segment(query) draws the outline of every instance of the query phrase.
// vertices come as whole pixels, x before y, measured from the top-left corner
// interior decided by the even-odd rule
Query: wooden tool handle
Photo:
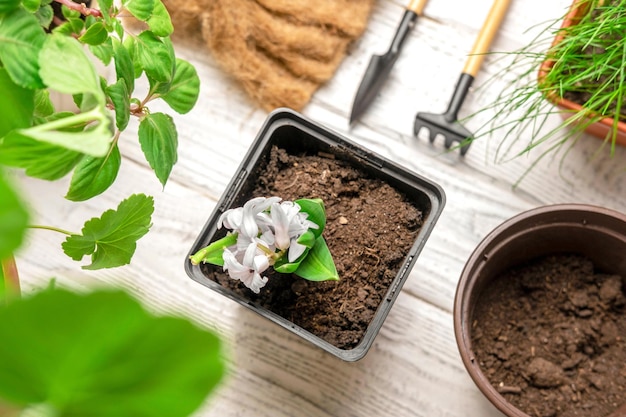
[[[505,15],[511,0],[495,0],[483,25],[479,33],[465,65],[463,72],[471,75],[475,77],[484,59],[485,53],[489,51],[490,45]]]
[[[423,10],[427,2],[427,0],[411,0],[409,4],[406,9],[412,11],[418,15],[422,16]]]

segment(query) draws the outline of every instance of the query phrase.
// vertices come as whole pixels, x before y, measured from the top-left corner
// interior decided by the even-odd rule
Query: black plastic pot
[[[406,196],[408,200],[424,213],[425,219],[419,233],[411,238],[415,240],[405,257],[402,266],[389,287],[363,337],[355,348],[341,349],[248,299],[222,286],[205,275],[201,267],[192,265],[188,258],[185,261],[185,270],[192,279],[249,308],[266,318],[338,357],[347,361],[354,361],[363,357],[371,346],[438,218],[445,204],[445,196],[443,190],[436,184],[366,149],[289,109],[277,109],[269,115],[237,171],[197,239],[190,250],[189,256],[216,239],[217,231],[217,220],[225,210],[239,205],[235,201],[250,189],[260,164],[266,159],[273,145],[281,147],[289,153],[332,154],[354,165],[372,177],[381,179]]]
[[[518,409],[493,387],[475,357],[472,344],[473,316],[481,295],[490,284],[504,272],[542,257],[559,254],[577,254],[588,258],[599,271],[626,277],[626,215],[606,208],[580,204],[561,204],[538,207],[520,214],[504,222],[485,237],[468,259],[458,284],[454,306],[454,331],[462,360],[473,381],[490,402],[508,417],[529,417],[526,413]],[[621,408],[609,417],[626,417],[626,403]]]

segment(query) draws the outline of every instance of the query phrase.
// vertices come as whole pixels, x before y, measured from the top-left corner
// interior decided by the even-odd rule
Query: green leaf
[[[49,28],[54,16],[54,11],[50,5],[47,5],[37,9],[34,15],[37,19],[40,25],[45,28]],[[38,7],[39,2],[36,2]]]
[[[108,152],[112,138],[112,134],[109,128],[110,122],[105,109],[97,108],[89,112],[76,114],[65,118],[53,121],[26,129],[22,129],[13,133],[21,136],[59,146],[78,152],[98,157],[103,156]],[[82,124],[88,122],[96,123],[95,127],[89,127],[88,129],[75,132],[65,131],[69,127]]]
[[[121,162],[121,156],[117,145],[114,145],[109,154],[104,157],[98,158],[87,156],[79,162],[74,171],[68,192],[65,198],[72,201],[84,201],[100,194],[110,187],[115,180],[117,176]]]
[[[38,141],[15,133],[9,133],[0,144],[0,164],[25,169],[25,173],[32,177],[48,180],[56,180],[61,178],[68,174],[77,164],[83,156],[82,154],[65,148]]]
[[[154,8],[152,14],[147,21],[147,23],[151,31],[156,35],[161,37],[165,37],[170,35],[173,33],[174,29],[169,13],[164,5],[161,0],[154,0]]]
[[[91,93],[103,107],[106,103],[104,93],[101,89],[98,75],[94,65],[83,49],[79,41],[71,37],[55,34],[48,36],[40,55],[41,68],[40,73],[43,80],[49,87],[63,93],[70,94]]]
[[[209,263],[215,265],[222,266],[224,265],[223,256],[224,249],[228,247],[236,244],[238,235],[237,232],[226,236],[197,251],[196,253],[189,257],[192,264],[197,265],[201,263]]]
[[[102,44],[96,45],[89,45],[89,49],[93,55],[97,57],[105,66],[109,65],[113,56],[113,49],[112,42],[109,36]]]
[[[131,58],[133,64],[134,78],[138,78],[142,75],[143,71],[143,67],[141,62],[139,58],[139,47],[137,42],[134,37],[125,37],[123,43],[124,46],[128,52]]]
[[[320,237],[322,234],[326,224],[326,215],[325,208],[324,204],[322,200],[318,198],[319,199],[299,199],[295,201],[301,208],[301,211],[308,214],[307,220],[309,220],[318,225],[320,227],[317,229],[309,229],[314,233],[316,238]]]
[[[104,13],[109,11],[113,6],[114,0],[98,0],[98,5],[100,9],[103,13],[105,15],[109,13]]]
[[[22,8],[19,8],[6,14],[0,14],[0,60],[15,83],[23,87],[35,89],[45,87],[39,75],[39,54],[46,38],[46,34],[35,17]]]
[[[298,243],[307,247],[307,248],[311,248],[313,247],[315,243],[317,238],[312,230],[313,229],[308,229],[307,231],[300,236],[297,240]]]
[[[28,11],[32,13],[34,13],[41,9],[39,7],[43,8],[50,5],[46,4],[42,4],[41,0],[23,0],[22,3],[23,7]],[[7,0],[8,2],[13,1],[11,0]]]
[[[114,106],[116,123],[118,130],[123,131],[128,125],[130,117],[130,96],[126,84],[121,78],[116,83],[106,88],[106,92]]]
[[[63,17],[66,19],[78,19],[81,17],[81,13],[77,10],[70,9],[70,8],[64,5],[63,5],[61,9]]]
[[[139,140],[143,152],[148,162],[163,186],[165,185],[172,169],[177,160],[177,151],[178,141],[176,128],[171,117],[163,113],[154,113],[147,115],[140,121],[138,132]]]
[[[52,33],[56,35],[61,35],[71,37],[79,35],[82,31],[84,29],[85,23],[82,19],[78,17],[69,18],[63,23],[52,30]]]
[[[0,115],[0,139],[9,132],[15,129],[29,127],[32,122],[32,116],[35,106],[34,95],[34,91],[19,86],[13,82],[4,68],[0,67]]]
[[[85,269],[97,269],[118,267],[129,263],[136,248],[136,241],[148,232],[151,225],[151,216],[154,210],[153,198],[142,194],[135,194],[120,203],[117,210],[106,210],[100,218],[93,218],[85,223],[80,235],[70,235],[62,245],[64,252],[73,259],[77,261],[81,260],[84,256],[91,255],[91,264],[83,267]]]
[[[21,200],[13,188],[0,170],[0,260],[8,258],[17,249],[21,246],[28,222],[28,214]]]
[[[52,115],[54,112],[54,107],[50,99],[50,95],[48,90],[35,90],[34,102],[35,104],[34,113],[33,113],[35,117],[46,117]]]
[[[177,317],[157,317],[142,307],[140,303],[124,292],[103,290],[86,294],[76,294],[60,289],[47,289],[32,296],[16,300],[0,310],[0,376],[0,396],[12,406],[42,410],[29,415],[109,417],[134,416],[188,416],[200,407],[222,378],[225,370],[221,341],[215,333],[199,328],[186,319]]]
[[[320,236],[313,247],[308,254],[300,264],[298,268],[294,273],[303,278],[312,281],[338,280],[339,279],[337,271],[329,249],[323,237]]]
[[[22,0],[0,0],[0,13],[6,13],[15,10],[20,5],[21,1]]]
[[[160,96],[172,109],[181,114],[188,113],[195,105],[199,96],[200,86],[200,80],[194,67],[186,61],[177,58],[176,63],[176,71],[168,92]]]
[[[108,33],[103,22],[96,22],[87,29],[82,36],[78,37],[79,41],[89,45],[99,45],[103,43],[108,37]]]
[[[169,41],[160,39],[149,31],[145,31],[136,37],[138,52],[138,57],[144,70],[148,76],[159,82],[171,82],[175,68],[175,57],[172,45]]]
[[[154,0],[123,0],[122,5],[135,17],[139,20],[144,21],[148,20],[151,16],[155,7]]]
[[[126,89],[128,93],[134,91],[135,70],[134,69],[133,59],[125,44],[123,44],[117,39],[113,39],[113,51],[115,58],[115,66],[117,81],[122,80],[126,85]]]

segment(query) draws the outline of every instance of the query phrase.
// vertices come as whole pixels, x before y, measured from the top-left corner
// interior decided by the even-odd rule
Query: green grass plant
[[[467,118],[473,118],[480,114],[487,119],[475,132],[474,140],[486,136],[498,136],[501,140],[497,148],[495,157],[497,161],[505,161],[527,153],[537,148],[540,153],[533,163],[531,169],[544,157],[564,149],[564,155],[579,138],[586,127],[605,118],[613,119],[612,126],[601,147],[610,146],[610,155],[614,155],[619,121],[626,122],[626,107],[624,103],[626,96],[625,74],[626,68],[626,0],[579,0],[576,5],[579,11],[573,25],[556,28],[568,15],[543,23],[538,34],[525,46],[515,51],[502,53],[498,60],[507,60],[504,70],[487,80],[479,89],[494,88],[496,81],[504,81],[505,86],[491,103]],[[583,106],[583,110],[578,112],[556,108],[553,103],[562,99],[573,101]],[[549,122],[555,113],[566,117],[555,127]],[[523,147],[513,147],[520,140],[527,140]]]

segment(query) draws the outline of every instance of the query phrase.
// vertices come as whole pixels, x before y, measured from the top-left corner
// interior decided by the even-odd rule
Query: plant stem
[[[52,226],[38,225],[30,225],[27,227],[34,229],[38,229],[54,231],[60,233],[70,236],[74,234],[72,232],[58,228]]]
[[[87,7],[85,3],[76,3],[71,0],[54,0],[54,1],[63,5],[73,10],[79,11],[82,15],[88,16],[103,17],[101,12],[99,9],[91,8]]]

